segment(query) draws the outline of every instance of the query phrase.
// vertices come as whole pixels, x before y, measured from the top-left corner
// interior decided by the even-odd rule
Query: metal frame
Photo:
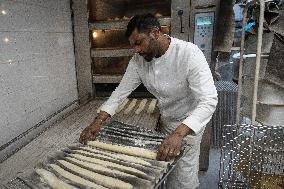
[[[253,94],[252,110],[251,119],[253,125],[257,125],[256,118],[256,114],[257,96],[258,92],[259,72],[260,68],[261,52],[262,43],[263,27],[264,18],[265,2],[264,0],[255,0],[247,3],[244,10],[244,14],[242,24],[243,28],[244,27],[246,23],[248,7],[253,4],[257,3],[258,2],[260,6],[259,23],[258,29],[257,44],[256,63],[254,79]],[[241,98],[242,94],[243,70],[244,50],[245,38],[245,31],[244,29],[242,30],[241,43],[240,56],[239,69],[238,88],[237,103],[237,107],[236,124],[240,124],[240,114]],[[249,142],[251,147],[249,153],[252,154],[253,151],[254,135],[255,133],[253,129]],[[252,155],[251,156],[250,154],[249,163],[249,167],[251,167],[251,161]],[[249,168],[249,170],[249,176],[251,173]]]
[[[256,64],[254,80],[253,95],[252,116],[251,115],[252,124],[257,124],[255,118],[256,120],[256,109],[257,99],[258,87],[259,73],[261,56],[262,38],[263,30],[264,14],[265,6],[265,2],[269,2],[270,1],[260,0],[255,0],[247,3],[244,10],[244,15],[242,25],[244,27],[246,22],[247,14],[247,12],[249,5],[255,4],[257,1],[260,5],[260,12],[259,19],[258,36],[257,47],[256,60]],[[243,77],[242,79],[243,73],[243,62],[244,50],[245,30],[242,31],[241,42],[240,56],[239,69],[238,86],[237,107],[236,123],[239,124],[240,122],[240,108],[241,104],[242,88]]]

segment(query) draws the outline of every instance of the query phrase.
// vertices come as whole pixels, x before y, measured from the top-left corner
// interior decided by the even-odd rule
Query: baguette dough
[[[143,175],[147,175],[145,173],[137,169],[131,167],[127,167],[122,165],[120,165],[116,163],[111,162],[102,160],[95,158],[88,157],[78,154],[70,154],[71,157],[74,157],[81,160],[94,163],[99,164],[100,164],[107,167],[118,168],[125,171],[128,171],[141,174]]]
[[[76,155],[76,153],[86,155],[88,156],[89,155],[93,156],[95,158],[102,158],[109,159],[107,160],[102,160],[104,161],[111,162],[109,161],[108,160],[116,160],[113,158],[105,155],[99,154],[94,154],[94,153],[82,150],[73,150],[72,153],[73,151]],[[140,171],[136,169],[134,172]],[[140,173],[143,174],[143,172]]]
[[[136,105],[137,101],[137,99],[133,99],[127,108],[124,112],[124,114],[127,114],[131,112]]]
[[[130,184],[125,182],[118,179],[117,179],[103,175],[90,171],[68,162],[64,160],[58,160],[58,162],[65,166],[67,168],[75,172],[85,176],[93,179],[97,182],[98,182],[107,187],[113,187],[121,189],[131,189],[134,187]]]
[[[108,173],[113,174],[121,175],[131,177],[136,177],[136,176],[113,169],[108,168],[99,164],[91,163],[80,160],[70,157],[66,157],[66,159],[70,160],[78,164],[92,169],[98,171],[103,171]]]
[[[95,153],[83,150],[73,150],[73,152],[76,152],[81,154],[95,156],[97,159],[97,157],[100,158],[104,158],[114,160],[120,160],[118,159],[113,156],[109,156],[97,153]],[[122,160],[127,162],[129,160],[127,159],[123,158],[125,159],[122,159]],[[131,157],[130,155],[129,157]]]
[[[123,153],[129,155],[130,155],[147,158],[150,159],[156,160],[157,154],[157,153],[150,150],[149,150],[142,148],[126,146],[122,146],[114,144],[109,144],[97,141],[88,141],[88,145],[104,149],[116,152]]]
[[[132,162],[138,164],[151,166],[151,163],[148,162],[138,157],[131,156],[123,154],[112,153],[104,151],[103,151],[86,146],[88,147],[83,146],[85,147],[81,147],[81,149],[87,150],[95,153],[99,153],[109,156],[122,160]]]
[[[129,101],[129,100],[127,97],[123,102],[118,108],[116,111],[116,113],[117,113],[121,112]]]
[[[89,181],[73,174],[67,171],[66,171],[57,165],[55,164],[50,164],[49,166],[53,168],[57,173],[66,178],[76,183],[86,186],[96,189],[108,189],[104,187]]]
[[[50,186],[54,189],[77,189],[77,188],[64,182],[56,177],[54,174],[44,169],[36,169],[36,173]]]
[[[152,99],[150,103],[148,108],[147,113],[152,114],[154,111],[156,106],[157,100],[158,99]]]
[[[143,110],[144,109],[147,102],[147,99],[143,99],[140,103],[136,111],[135,110],[135,114],[140,114]]]

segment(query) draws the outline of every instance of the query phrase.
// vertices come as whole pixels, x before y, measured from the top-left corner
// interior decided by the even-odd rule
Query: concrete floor
[[[210,160],[209,167],[207,172],[200,172],[199,175],[199,179],[200,185],[199,189],[218,189],[219,171],[220,160],[221,150],[212,148],[210,151]]]

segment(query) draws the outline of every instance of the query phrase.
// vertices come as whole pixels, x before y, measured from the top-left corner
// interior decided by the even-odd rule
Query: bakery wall
[[[71,17],[70,0],[1,0],[0,3],[0,130],[0,160],[22,146],[67,112],[76,107],[78,98],[77,89],[72,24]]]

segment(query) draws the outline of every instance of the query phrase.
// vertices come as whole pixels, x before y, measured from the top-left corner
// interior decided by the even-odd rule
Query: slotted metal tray
[[[138,147],[146,149],[153,150],[157,151],[160,145],[166,136],[155,131],[148,129],[130,125],[115,121],[112,121],[105,124],[97,138],[99,141],[109,143],[129,146]],[[17,188],[21,189],[32,188],[51,188],[46,184],[41,181],[39,176],[34,172],[28,176],[22,177],[20,176],[14,179],[5,186],[6,188],[11,189]],[[166,180],[168,176],[173,170],[179,161],[183,156],[189,148],[186,148],[186,144],[184,141],[180,154],[173,160],[169,162],[166,170],[159,175],[159,179],[152,185],[154,189],[160,189],[164,188]],[[74,149],[84,146],[84,145],[77,143],[69,147],[61,150],[57,152],[51,157],[49,157],[36,167],[34,168],[44,168],[50,170],[47,165],[51,163],[55,163],[59,159],[64,158],[65,154]],[[79,184],[76,184],[64,178],[57,175],[60,179],[76,187],[83,189],[89,188]],[[160,162],[156,160],[149,160],[155,162],[153,161]]]

